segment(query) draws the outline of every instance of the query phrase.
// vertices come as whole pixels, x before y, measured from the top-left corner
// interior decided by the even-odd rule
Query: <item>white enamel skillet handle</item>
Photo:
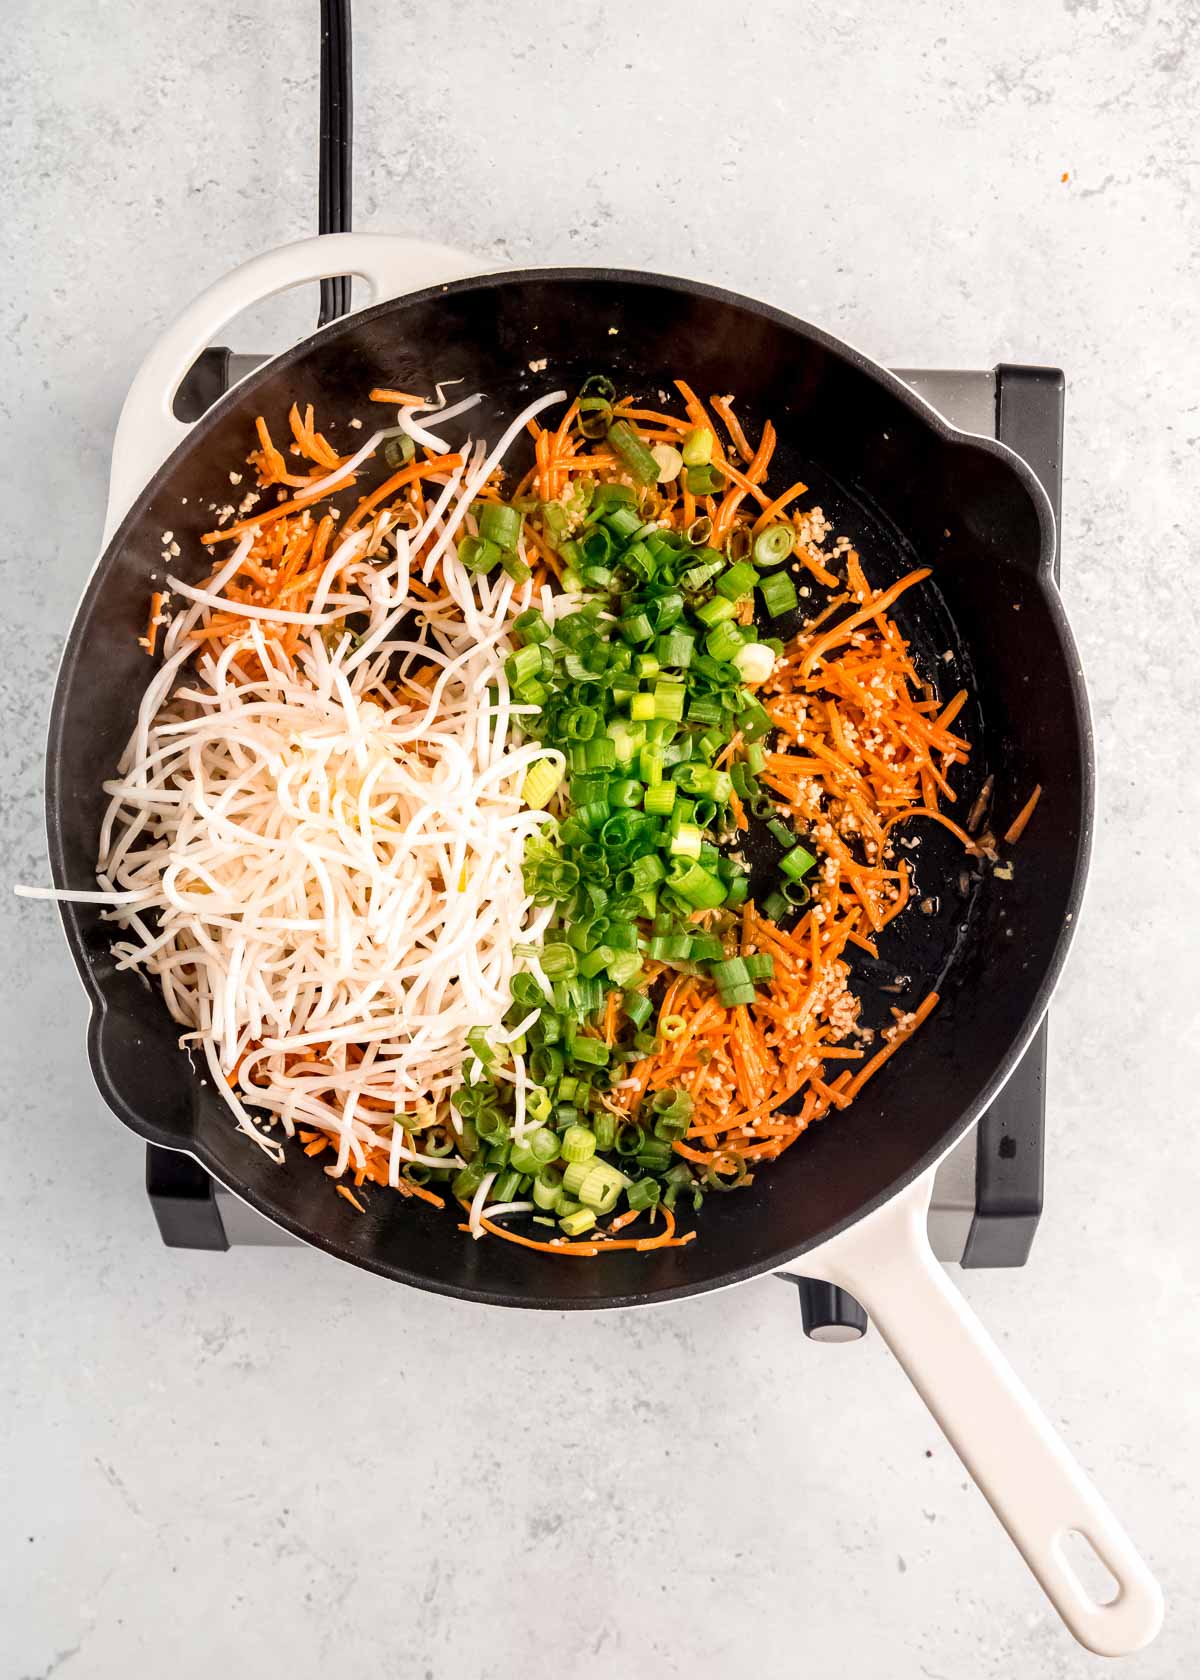
[[[104,537],[105,545],[153,472],[185,437],[191,427],[174,416],[173,403],[181,382],[202,351],[217,339],[225,325],[245,308],[299,284],[347,273],[363,279],[371,289],[370,303],[481,272],[486,265],[462,252],[442,245],[391,235],[344,233],[308,239],[262,253],[221,278],[193,301],[159,338],[136,374],[122,409],[114,441],[109,498]]]
[[[927,1216],[934,1175],[929,1172],[883,1208],[797,1262],[797,1269],[847,1289],[865,1308],[1074,1637],[1097,1655],[1120,1656],[1141,1649],[1157,1635],[1163,1616],[1162,1592],[1116,1517],[1074,1459],[932,1253],[927,1234]],[[1063,1543],[1073,1530],[1083,1535],[1118,1584],[1115,1597],[1106,1604],[1091,1598],[1066,1555]]]

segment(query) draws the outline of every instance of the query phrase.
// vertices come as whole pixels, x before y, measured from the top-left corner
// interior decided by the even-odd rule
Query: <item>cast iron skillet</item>
[[[313,401],[322,424],[349,445],[351,417],[370,418],[366,392],[377,383],[421,391],[450,378],[489,394],[482,424],[493,437],[532,396],[603,369],[621,388],[656,398],[678,374],[702,392],[732,390],[752,432],[769,415],[782,438],[771,483],[804,477],[835,527],[857,541],[869,578],[882,586],[916,564],[931,566],[933,579],[905,597],[899,617],[925,671],[947,697],[964,684],[974,696],[965,720],[973,757],[959,784],[960,817],[987,773],[995,776],[992,808],[1002,829],[1039,782],[1045,791],[1005,882],[979,871],[940,828],[918,821],[917,899],[933,903],[931,914],[909,911],[858,980],[878,1021],[937,987],[942,1001],[930,1020],[848,1111],[818,1126],[742,1193],[707,1199],[698,1242],[654,1255],[620,1254],[590,1265],[553,1262],[509,1244],[465,1241],[453,1218],[380,1194],[364,1218],[331,1193],[324,1173],[297,1152],[280,1168],[235,1130],[220,1100],[189,1065],[161,999],[140,978],[113,968],[109,926],[92,907],[63,906],[68,940],[94,1005],[88,1045],[98,1086],[118,1116],[152,1143],[189,1150],[215,1177],[284,1228],[346,1260],[408,1284],[494,1304],[566,1308],[615,1306],[683,1297],[777,1267],[883,1203],[949,1147],[994,1097],[1041,1017],[1064,954],[1085,871],[1091,807],[1090,733],[1076,656],[1051,575],[1053,515],[1032,473],[1000,444],[955,433],[896,379],[817,329],[766,306],[695,284],[619,272],[569,269],[463,281],[381,304],[331,326],[247,379],[197,425],[133,505],[97,567],[74,621],[54,698],[49,750],[48,827],[56,885],[92,885],[105,776],[129,735],[149,669],[138,643],[166,529],[183,550],[177,565],[198,580],[206,564],[199,542],[244,458],[256,413],[281,420],[294,397]],[[759,881],[772,860],[759,850]]]
[[[685,1297],[793,1263],[861,1299],[1072,1632],[1092,1650],[1116,1656],[1142,1647],[1161,1625],[1162,1595],[1131,1542],[933,1259],[925,1231],[933,1165],[992,1100],[1037,1027],[1064,956],[1086,869],[1092,795],[1090,740],[1080,673],[1051,575],[1053,515],[1032,473],[997,443],[956,433],[892,376],[822,332],[768,307],[697,284],[608,270],[531,271],[414,291],[414,261],[425,279],[468,270],[462,254],[378,236],[339,234],[263,254],[203,293],[152,351],[130,390],[114,449],[111,510],[127,511],[87,585],[65,652],[51,717],[47,785],[49,848],[57,887],[90,888],[104,798],[100,787],[129,735],[148,673],[138,641],[167,529],[183,550],[175,566],[199,578],[208,563],[197,542],[244,457],[254,415],[282,416],[294,397],[311,401],[340,442],[377,382],[423,390],[450,377],[489,394],[485,424],[492,437],[531,396],[606,370],[622,388],[654,396],[680,374],[703,392],[733,390],[752,429],[769,415],[780,430],[779,483],[803,475],[838,530],[856,541],[872,581],[884,585],[919,562],[934,572],[898,613],[922,671],[946,695],[965,685],[974,698],[960,720],[973,749],[958,789],[961,813],[990,774],[995,825],[1001,832],[1038,782],[1045,791],[1006,880],[972,866],[933,824],[915,853],[918,909],[887,930],[877,963],[857,977],[877,1024],[938,988],[941,1006],[849,1110],[819,1125],[742,1193],[707,1199],[699,1240],[678,1250],[573,1262],[461,1236],[455,1218],[379,1193],[362,1217],[333,1195],[318,1164],[292,1152],[278,1168],[241,1134],[182,1052],[160,996],[136,976],[114,971],[107,925],[93,908],[62,906],[68,940],[93,1005],[88,1044],[98,1086],[116,1115],[152,1143],[187,1151],[247,1203],[311,1245],[400,1282],[491,1304],[559,1308],[626,1306]],[[387,301],[327,328],[238,387],[188,434],[171,413],[170,401],[192,359],[243,306],[294,283],[349,273],[364,275]],[[1068,1531],[1083,1532],[1119,1583],[1116,1598],[1103,1604],[1085,1589],[1062,1546]],[[772,844],[759,835],[754,854],[756,886],[773,878]],[[138,464],[178,445],[143,491]]]

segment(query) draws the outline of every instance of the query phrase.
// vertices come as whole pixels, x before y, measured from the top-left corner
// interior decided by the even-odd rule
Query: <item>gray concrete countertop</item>
[[[1200,711],[1197,219],[1200,12],[1175,0],[1065,0],[982,8],[959,0],[840,0],[837,5],[548,6],[481,0],[434,8],[358,1],[357,224],[459,243],[501,263],[613,262],[695,275],[771,299],[901,366],[1048,361],[1069,372],[1063,583],[1093,689],[1100,769],[1099,838],[1083,926],[1052,1016],[1047,1214],[1025,1271],[966,1274],[961,1283],[1127,1523],[1165,1584],[1169,1620],[1157,1645],[1126,1665],[1134,1680],[1178,1680],[1200,1652],[1195,1338],[1197,943],[1200,780],[1181,742]],[[141,1148],[95,1098],[83,1054],[83,1004],[51,911],[3,898],[3,1369],[0,1378],[0,1676],[375,1678],[813,1675],[821,1680],[1076,1680],[1101,1668],[1072,1644],[875,1335],[853,1348],[804,1341],[793,1290],[773,1280],[650,1314],[597,1318],[501,1314],[398,1290],[307,1252],[176,1253],[161,1249],[141,1187]],[[311,230],[315,201],[317,0],[292,6],[16,0],[0,69],[6,239],[0,257],[4,419],[2,882],[44,878],[40,757],[50,685],[68,619],[100,534],[108,448],[122,392],[157,330],[199,287],[253,252]],[[234,342],[268,349],[316,320],[308,294],[235,329]]]

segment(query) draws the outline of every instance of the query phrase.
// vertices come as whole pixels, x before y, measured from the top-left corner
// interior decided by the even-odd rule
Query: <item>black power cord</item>
[[[350,231],[352,219],[352,65],[350,0],[321,0],[320,138],[319,159],[319,208],[318,227],[321,234]],[[351,305],[351,277],[339,276],[320,281],[320,327],[349,312]]]

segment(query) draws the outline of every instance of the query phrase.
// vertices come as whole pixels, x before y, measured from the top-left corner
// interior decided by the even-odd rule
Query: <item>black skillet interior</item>
[[[197,540],[229,497],[228,473],[241,470],[257,412],[280,425],[293,398],[314,402],[321,424],[350,448],[350,418],[372,419],[366,392],[380,382],[422,391],[450,378],[489,395],[471,420],[493,436],[533,396],[605,370],[620,388],[656,398],[682,376],[701,392],[732,391],[750,431],[771,416],[781,437],[772,484],[803,476],[838,531],[854,539],[872,582],[887,583],[919,562],[935,572],[897,614],[923,668],[946,697],[965,684],[974,696],[963,722],[974,752],[958,783],[960,815],[985,775],[995,774],[994,813],[1003,828],[1037,782],[1046,792],[1015,857],[1012,881],[976,875],[953,842],[928,822],[916,853],[918,900],[889,934],[863,986],[876,1022],[937,986],[943,1000],[927,1024],[846,1112],[819,1125],[740,1194],[708,1198],[696,1243],[659,1254],[567,1263],[458,1233],[455,1219],[377,1191],[363,1217],[334,1195],[316,1164],[293,1152],[279,1168],[234,1129],[220,1101],[183,1055],[160,997],[139,979],[113,969],[109,927],[91,907],[64,907],[67,936],[95,1003],[89,1045],[99,1089],[119,1117],[152,1142],[190,1149],[217,1178],[288,1229],[345,1259],[417,1286],[500,1304],[591,1308],[683,1296],[767,1270],[877,1206],[953,1141],[996,1092],[1044,1009],[1082,888],[1090,814],[1090,745],[1076,658],[1049,575],[1052,515],[1028,474],[994,445],[953,435],[895,382],[836,341],[772,309],[686,282],[572,269],[465,282],[378,306],[337,324],[255,374],[201,421],[130,512],[90,582],[70,636],[55,698],[49,744],[48,819],[52,864],[59,885],[90,886],[104,799],[99,787],[129,735],[148,670],[138,643],[167,528],[183,548],[177,565],[198,579],[207,563]]]

